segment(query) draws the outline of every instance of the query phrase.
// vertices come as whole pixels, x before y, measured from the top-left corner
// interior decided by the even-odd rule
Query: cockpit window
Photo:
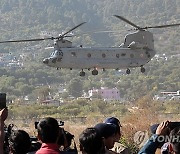
[[[55,52],[56,51],[52,52],[50,56],[52,57],[52,55],[53,57]]]
[[[61,52],[58,50],[54,50],[56,51],[52,52],[51,57],[56,56],[61,56]]]
[[[54,55],[58,56],[59,55],[59,51],[57,50],[56,49]]]

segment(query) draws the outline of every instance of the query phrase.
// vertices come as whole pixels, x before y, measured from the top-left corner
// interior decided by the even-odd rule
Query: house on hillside
[[[61,104],[62,103],[58,100],[51,99],[47,99],[42,101],[39,103],[42,105],[57,106],[60,106]]]
[[[174,100],[180,100],[180,90],[176,91],[171,91],[161,92],[159,95],[155,95],[154,98],[156,100],[162,101],[167,100],[171,100],[169,101]]]
[[[170,98],[170,100],[180,100],[180,90],[179,90],[175,92],[161,92],[161,94],[165,97]]]
[[[105,101],[109,101],[113,100],[118,101],[120,100],[120,93],[118,89],[117,88],[113,88],[101,87],[101,89],[93,89],[88,91],[89,97],[92,98],[96,98],[103,99]]]
[[[161,92],[162,95],[172,95],[172,96],[176,95],[180,95],[180,90],[179,90],[175,92]]]

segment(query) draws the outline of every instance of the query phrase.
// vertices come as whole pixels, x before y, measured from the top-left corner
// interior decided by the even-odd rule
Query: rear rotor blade
[[[122,20],[127,23],[136,28],[140,30],[142,30],[142,28],[136,25],[130,21],[121,16],[115,15],[114,16],[120,19],[121,20]]]
[[[161,26],[148,26],[143,28],[136,25],[130,21],[121,16],[115,15],[114,16],[116,17],[131,25],[136,28],[140,30],[143,30],[151,28],[164,28],[168,27],[179,26],[180,24],[180,23],[176,24],[160,25]]]
[[[176,26],[180,26],[180,22],[179,24],[170,24],[166,25],[154,26],[150,26],[142,28],[143,29],[156,28],[163,28]]]
[[[53,40],[55,38],[52,37],[50,38],[46,38],[32,39],[18,40],[14,40],[4,41],[0,41],[0,43],[9,43],[20,42],[24,42],[37,41],[50,40],[50,39]]]

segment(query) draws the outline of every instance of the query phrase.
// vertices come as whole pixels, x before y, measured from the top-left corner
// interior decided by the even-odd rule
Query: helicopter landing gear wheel
[[[85,72],[82,70],[79,75],[82,77],[86,76],[85,75]]]
[[[95,68],[92,72],[92,75],[98,75],[98,72]]]
[[[145,73],[145,68],[143,67],[141,67],[141,72],[144,73]]]
[[[131,72],[129,68],[126,70],[126,74],[130,74],[130,72]]]

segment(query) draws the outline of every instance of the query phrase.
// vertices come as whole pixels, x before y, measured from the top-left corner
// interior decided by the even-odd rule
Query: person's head
[[[105,122],[105,123],[110,124],[112,124],[116,126],[115,139],[116,143],[117,142],[120,140],[122,134],[121,133],[120,127],[122,127],[119,120],[117,118],[113,117],[110,117],[106,119]]]
[[[102,152],[104,149],[103,139],[100,134],[98,130],[94,128],[88,128],[86,129],[80,134],[79,139],[80,144],[80,148],[83,153],[90,154],[102,154]]]
[[[59,136],[59,126],[57,120],[53,118],[49,117],[48,117],[44,119],[39,122],[37,126],[38,136],[39,139],[44,143],[56,143]]]
[[[100,123],[96,125],[95,126],[95,127],[99,132],[102,138],[104,138],[104,144],[107,149],[109,149],[113,148],[115,142],[115,138],[116,126],[112,124]]]
[[[26,154],[29,150],[31,146],[31,143],[30,138],[28,133],[23,130],[14,130],[11,134],[9,138],[9,144],[11,153],[16,154]]]
[[[179,154],[180,152],[180,127],[177,127],[173,129],[170,133],[170,140],[171,138],[170,144],[171,142],[172,149],[174,153],[175,154]]]

